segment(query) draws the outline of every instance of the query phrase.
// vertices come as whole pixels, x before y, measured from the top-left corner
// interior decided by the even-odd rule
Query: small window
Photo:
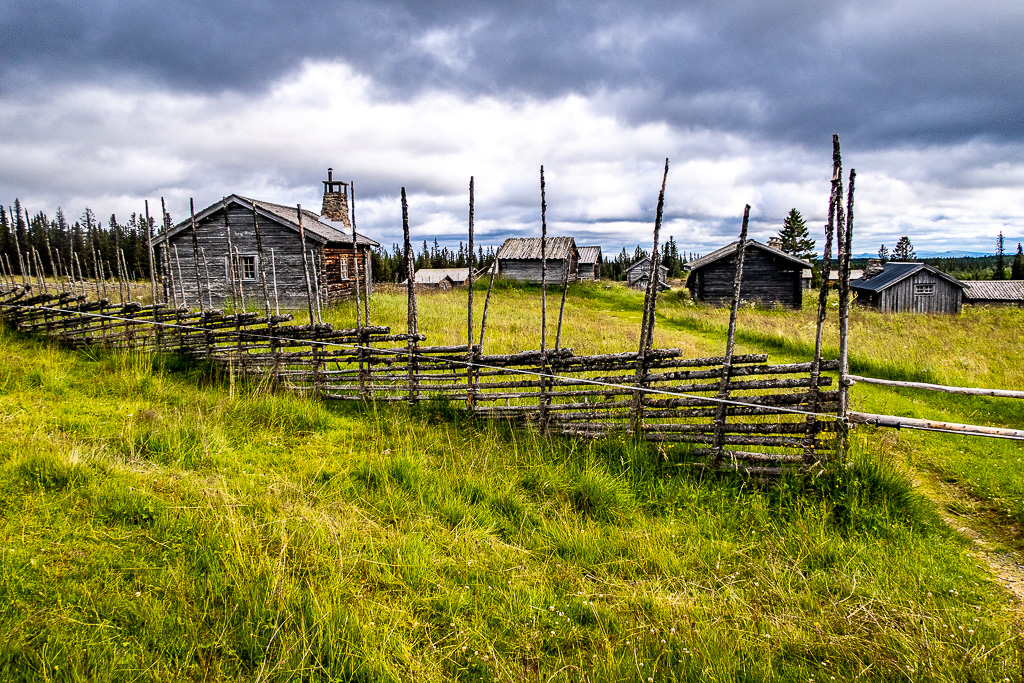
[[[237,258],[239,276],[243,280],[256,280],[256,256],[252,255],[240,255]]]
[[[349,281],[349,265],[347,257],[343,256],[340,260],[340,279],[343,281]]]
[[[919,283],[915,285],[915,296],[929,296],[934,295],[934,283]]]

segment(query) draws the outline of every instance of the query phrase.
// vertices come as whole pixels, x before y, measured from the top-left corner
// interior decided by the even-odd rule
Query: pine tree
[[[1018,248],[1011,267],[1010,280],[1024,280],[1024,251],[1020,242],[1018,244]]]
[[[917,258],[912,244],[907,236],[901,236],[892,252],[892,260],[902,262],[913,261]]]
[[[1006,278],[1005,271],[1005,254],[1004,237],[1002,231],[1000,231],[997,240],[997,257],[993,272],[993,280],[1003,280]]]
[[[804,219],[797,209],[793,207],[783,222],[783,226],[778,235],[782,243],[781,251],[802,259],[813,259],[815,255],[815,241],[811,239]]]
[[[879,249],[877,253],[878,259],[885,263],[890,259],[890,253],[888,249],[885,244],[882,244]]]

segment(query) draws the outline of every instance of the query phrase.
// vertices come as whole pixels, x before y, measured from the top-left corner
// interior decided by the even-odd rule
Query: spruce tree
[[[1004,237],[1002,231],[1000,231],[997,240],[997,258],[993,273],[993,280],[1005,280],[1005,256]]]
[[[878,258],[884,263],[888,261],[890,257],[890,253],[888,249],[885,244],[882,244],[879,249],[877,253]]]
[[[778,235],[782,243],[781,251],[802,259],[813,259],[815,255],[815,240],[811,239],[804,219],[797,209],[793,207],[783,222],[783,226]]]
[[[1018,244],[1018,248],[1011,267],[1010,279],[1015,280],[1024,280],[1024,251],[1020,242]]]
[[[892,260],[904,262],[916,260],[916,255],[912,244],[907,236],[901,236],[892,252]]]

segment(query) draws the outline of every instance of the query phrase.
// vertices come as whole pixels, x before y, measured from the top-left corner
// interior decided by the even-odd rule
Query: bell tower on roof
[[[348,183],[333,179],[333,168],[328,168],[328,175],[327,180],[323,181],[324,188],[323,201],[321,215],[324,219],[337,222],[342,222],[346,229],[351,229],[351,225],[349,213]]]

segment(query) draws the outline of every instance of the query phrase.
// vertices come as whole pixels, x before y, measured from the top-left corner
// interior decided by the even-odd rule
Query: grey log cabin
[[[579,280],[600,280],[600,269],[602,262],[601,246],[597,246],[592,245],[578,247],[579,258],[578,269]]]
[[[888,262],[883,265],[873,258],[865,268],[863,278],[850,281],[851,291],[856,293],[856,303],[887,312],[907,312],[957,314],[961,311],[965,287],[964,283],[924,263],[902,262]]]
[[[210,302],[216,307],[230,302],[240,286],[245,302],[263,302],[263,272],[266,276],[271,304],[277,300],[284,306],[305,306],[307,302],[306,276],[304,270],[297,208],[233,194],[195,214],[195,231],[199,257],[199,284],[198,289],[190,218],[185,220],[154,240],[159,271],[165,287],[172,287],[178,299],[184,292],[185,303],[193,307]],[[371,251],[379,243],[359,234],[354,245],[350,220],[347,184],[334,180],[331,169],[325,182],[322,215],[303,209],[301,213],[311,288],[324,304],[354,296],[357,271],[363,293],[372,292],[373,281]],[[228,249],[229,236],[233,250],[232,272],[229,268]],[[263,267],[256,237],[257,221],[262,245]]]
[[[525,282],[540,283],[542,279],[541,238],[508,238],[502,245],[496,254],[497,275]],[[568,270],[568,280],[571,284],[577,281],[579,254],[573,237],[548,237],[545,244],[546,280],[550,284],[560,284],[563,279],[563,264]]]
[[[811,263],[754,240],[747,240],[741,286],[740,297],[743,301],[756,302],[769,306],[782,306],[799,309],[802,305],[802,280],[803,270],[813,268]],[[690,272],[686,284],[693,299],[717,305],[728,304],[732,301],[738,241],[688,263]]]
[[[628,286],[635,289],[643,290],[647,289],[650,277],[651,260],[649,256],[645,256],[626,269],[625,274]],[[667,283],[668,277],[668,268],[663,265],[659,265],[658,274],[658,291],[665,291],[671,289]]]

